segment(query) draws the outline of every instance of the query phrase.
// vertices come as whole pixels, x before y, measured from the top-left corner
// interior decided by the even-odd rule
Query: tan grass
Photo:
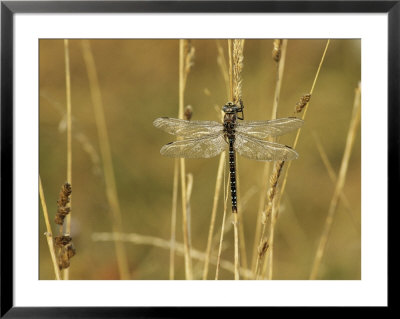
[[[112,233],[105,232],[101,233],[92,233],[92,240],[98,242],[102,241],[106,242],[111,241],[119,241],[132,243],[138,245],[147,245],[164,249],[170,249],[170,241],[157,237],[151,236],[147,236],[134,233]],[[234,264],[228,261],[223,259],[217,260],[217,258],[213,256],[210,260],[210,264],[217,265],[217,261],[221,269],[234,273]],[[205,259],[205,253],[193,248],[192,247],[191,253],[193,258],[203,262]],[[176,241],[175,246],[176,252],[180,255],[184,256],[184,244]],[[247,269],[241,268],[240,270],[243,275],[247,278],[251,278],[251,272]]]
[[[280,201],[284,192],[287,183],[288,173],[292,163],[292,161],[289,161],[286,169],[278,199],[276,203],[273,207],[272,216],[278,217],[278,214],[280,205]],[[309,94],[312,95],[323,63],[326,55],[326,53],[330,43],[330,40],[328,40],[321,58],[311,89]],[[269,267],[268,272],[268,279],[272,279],[273,269],[273,259],[270,257],[268,267]],[[301,127],[297,132],[294,142],[292,147],[295,149],[297,145],[301,131]],[[308,102],[304,108],[304,113],[303,111],[302,119],[304,120],[307,112],[309,103]],[[273,247],[270,242],[270,247],[269,252],[271,256],[273,253]],[[274,223],[273,227],[276,225]],[[264,277],[264,273],[262,276]]]
[[[229,183],[226,183],[226,190],[224,204],[223,217],[222,221],[220,237],[218,253],[217,258],[216,272],[215,276],[215,280],[218,280],[221,261],[222,247],[224,237],[225,229],[225,225],[227,210],[227,203],[229,195]],[[234,272],[236,275],[237,268],[236,264],[235,266],[234,264]]]
[[[185,247],[185,275],[187,280],[193,279],[192,268],[189,236],[189,230],[187,210],[186,176],[185,159],[180,157],[180,170],[182,213],[182,219],[183,239]],[[179,42],[179,116],[180,120],[184,118],[184,96],[187,78],[191,67],[193,63],[194,53],[194,49],[188,40],[181,39]]]
[[[67,182],[72,185],[72,114],[71,91],[70,63],[69,52],[69,43],[68,39],[64,39],[64,44],[65,66],[66,86],[67,124]],[[65,233],[70,234],[71,232],[71,212],[66,216],[65,229]],[[64,280],[69,280],[69,268],[65,268],[63,272],[63,276]],[[72,195],[70,198],[70,209],[72,206]]]
[[[174,161],[173,187],[172,201],[171,216],[171,227],[170,250],[170,260],[169,279],[172,280],[174,279],[175,271],[175,252],[176,230],[176,221],[177,211],[178,189],[179,166],[179,160],[177,157]]]
[[[81,40],[82,48],[85,64],[87,71],[95,118],[98,135],[105,180],[107,201],[110,207],[111,219],[113,232],[122,232],[122,220],[120,207],[118,198],[117,187],[114,172],[111,150],[106,122],[104,112],[102,97],[95,63],[89,40]],[[115,246],[120,279],[125,280],[130,278],[129,269],[125,247],[122,242],[115,241]]]
[[[222,181],[222,175],[223,177],[225,166],[224,168],[225,158],[225,152],[223,152],[220,157],[217,173],[217,177],[216,181],[215,188],[211,217],[206,250],[205,255],[205,259],[203,273],[203,280],[207,279],[211,250],[212,246],[212,242],[216,218],[216,214],[218,206],[218,200],[220,196],[221,187]]]
[[[277,70],[276,74],[275,87],[272,110],[271,113],[271,119],[277,119],[277,112],[280,96],[283,77],[285,65],[287,48],[288,40],[284,40],[276,39],[273,44],[274,48],[272,54],[273,59],[277,62]],[[262,214],[265,213],[265,205],[268,183],[264,183],[264,186],[260,196],[255,232],[254,242],[252,254],[252,268],[255,273],[257,273],[256,267],[258,265],[260,254],[258,253],[259,247],[258,241],[263,242],[263,235],[261,235],[261,229],[263,224],[261,222]],[[265,162],[264,166],[263,181],[266,181],[270,171],[270,162]]]
[[[355,90],[355,94],[353,106],[353,112],[347,136],[345,148],[335,189],[330,204],[328,212],[323,229],[312,267],[311,273],[309,279],[313,280],[317,278],[319,269],[326,247],[327,242],[329,237],[337,206],[344,186],[351,153],[360,120],[361,110],[361,88],[359,83],[359,87]]]
[[[60,270],[58,266],[56,256],[54,244],[52,231],[50,222],[48,214],[47,205],[45,199],[43,188],[40,176],[39,177],[39,194],[43,211],[44,219],[45,219],[46,229],[47,230],[45,234],[47,241],[50,253],[54,271],[55,272],[55,276],[57,280],[61,280],[61,275]]]
[[[221,72],[221,73],[223,76],[227,92],[227,95],[229,99],[230,93],[230,85],[229,72],[230,72],[227,65],[223,49],[221,44],[219,40],[216,41],[218,54],[217,57],[217,63],[220,68]]]
[[[262,225],[262,230],[260,238],[260,242],[258,246],[257,253],[258,251],[257,257],[255,273],[256,279],[259,279],[259,275],[260,267],[262,259],[265,255],[266,247],[267,243],[270,249],[269,252],[269,263],[273,262],[272,261],[272,253],[271,249],[273,245],[274,241],[274,231],[276,220],[276,216],[273,216],[273,208],[276,197],[277,191],[278,182],[285,162],[283,161],[276,162],[274,171],[270,178],[270,187],[267,194],[268,202],[266,210],[263,214],[261,221]],[[270,225],[269,238],[265,238],[265,233],[269,218],[270,220]],[[266,259],[263,264],[267,264]]]
[[[203,280],[207,280],[209,266],[209,262],[211,254],[211,250],[213,241],[213,235],[215,226],[216,216],[221,187],[222,183],[222,179],[225,169],[225,165],[224,167],[226,153],[222,152],[220,156],[216,180],[212,209],[209,230],[205,255],[206,255],[202,276]],[[216,41],[218,53],[217,58],[217,63],[219,66],[224,79],[225,84],[227,89],[227,95],[229,100],[230,88],[229,71],[226,62],[222,47],[219,40]],[[223,121],[223,113],[219,107],[218,111],[221,115],[221,120]]]
[[[313,132],[313,136],[319,153],[321,157],[321,159],[328,173],[329,177],[334,184],[338,183],[337,182],[337,177],[335,172],[329,159],[319,138],[315,132]],[[356,230],[360,233],[360,222],[356,221],[355,217],[354,217],[352,208],[351,207],[348,199],[345,193],[342,191],[340,195],[340,199],[347,212],[349,215]]]
[[[228,40],[229,57],[230,73],[230,88],[231,100],[237,105],[241,104],[242,98],[242,75],[241,75],[243,68],[243,59],[244,39],[236,39],[234,40]],[[234,245],[235,277],[235,281],[240,279],[239,245],[238,215],[236,210],[233,215],[234,237]]]

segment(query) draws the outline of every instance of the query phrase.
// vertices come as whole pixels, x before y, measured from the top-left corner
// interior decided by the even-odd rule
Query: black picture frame
[[[148,12],[171,13],[185,13],[240,12],[253,13],[257,12],[286,13],[388,13],[388,148],[388,196],[389,212],[393,214],[398,213],[399,161],[400,127],[398,123],[400,116],[399,102],[400,98],[400,1],[395,1],[1,1],[1,195],[1,309],[0,317],[8,318],[110,318],[159,317],[168,318],[187,317],[192,313],[198,315],[209,313],[226,316],[237,315],[242,312],[251,317],[256,310],[273,314],[278,308],[267,308],[235,309],[219,308],[211,310],[209,308],[197,309],[172,307],[168,308],[95,307],[33,308],[14,307],[13,296],[13,163],[13,53],[13,25],[14,13],[118,13],[127,12],[144,13]],[[389,231],[389,238],[394,233]],[[389,221],[389,226],[395,224]],[[393,219],[389,213],[389,220]],[[388,303],[390,309],[390,296]]]

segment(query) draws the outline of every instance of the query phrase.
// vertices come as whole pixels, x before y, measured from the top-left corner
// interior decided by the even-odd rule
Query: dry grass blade
[[[329,39],[327,42],[316,73],[311,89],[309,94],[311,96],[313,92],[323,63],[330,43]],[[292,162],[289,162],[287,168],[284,179],[282,185],[281,191],[281,195],[282,195],[285,189],[288,173]],[[296,148],[298,140],[301,132],[301,127],[297,132],[294,143],[293,144],[293,148]],[[308,109],[308,105],[309,103],[308,102],[304,108],[304,110],[302,118],[304,120]]]
[[[50,253],[56,279],[61,281],[61,277],[60,270],[57,263],[55,250],[54,245],[52,232],[51,225],[49,219],[48,213],[47,206],[45,199],[43,188],[40,176],[39,177],[39,194],[43,211],[43,213],[45,221],[47,231],[45,233]]]
[[[120,241],[127,242],[139,245],[148,245],[164,249],[170,249],[170,241],[161,238],[150,236],[146,236],[134,233],[123,234],[121,233],[109,233],[105,232],[103,233],[92,233],[92,241]],[[226,260],[221,259],[219,260],[215,257],[211,257],[210,262],[211,264],[216,265],[218,261],[221,268],[226,270],[234,274],[234,264]],[[205,261],[205,254],[198,250],[192,248],[192,257],[200,261]],[[177,242],[175,244],[176,252],[181,255],[184,255],[184,244]],[[246,278],[251,278],[251,272],[247,269],[241,268],[240,270]]]
[[[337,181],[337,177],[322,144],[315,132],[313,132],[313,136],[316,143],[317,148],[320,155],[323,163],[328,172],[328,174],[331,180],[335,185]],[[360,222],[356,221],[351,209],[349,201],[346,195],[342,192],[340,195],[340,199],[345,207],[347,212],[349,215],[356,230],[360,233]]]
[[[72,117],[71,94],[71,83],[70,70],[69,47],[69,43],[68,39],[64,39],[64,44],[65,66],[66,84],[67,118],[67,180],[71,185],[72,181]],[[68,214],[66,218],[65,229],[66,233],[69,234],[71,233],[71,214]],[[63,271],[64,280],[69,280],[69,267]],[[72,204],[70,201],[70,206]]]
[[[190,68],[193,64],[194,53],[194,49],[188,40],[181,39],[179,42],[179,118],[184,119],[184,96],[187,78]],[[183,236],[185,248],[185,271],[186,279],[190,280],[193,277],[192,272],[192,266],[190,252],[189,230],[187,210],[186,178],[185,159],[180,157],[180,171],[182,210],[182,220]]]
[[[256,278],[258,279],[259,271],[262,260],[260,259],[264,257],[265,253],[260,253],[260,251],[264,251],[265,244],[268,242],[268,246],[270,247],[269,254],[269,262],[272,263],[272,249],[274,233],[274,228],[276,220],[276,216],[273,216],[273,209],[275,198],[276,198],[278,182],[285,162],[284,161],[280,161],[275,164],[275,169],[270,179],[270,187],[268,191],[268,204],[265,212],[263,212],[261,221],[262,225],[262,229],[261,236],[257,251],[258,252],[257,257],[255,273]],[[265,238],[265,233],[267,225],[268,220],[271,216],[269,240]]]
[[[226,217],[227,207],[227,203],[229,191],[229,183],[227,183],[226,187],[226,191],[224,203],[224,208],[222,224],[221,229],[220,239],[218,252],[217,263],[216,269],[215,280],[218,280],[219,274],[220,260],[221,262],[222,245],[225,231],[224,233],[224,230]],[[234,268],[236,274],[236,264]]]
[[[170,262],[169,279],[172,280],[174,279],[175,267],[175,249],[176,227],[177,204],[178,194],[178,188],[179,166],[179,160],[177,157],[174,161],[174,166],[173,189],[172,199],[171,218],[171,227],[170,250]]]
[[[109,204],[111,213],[112,227],[114,232],[122,232],[122,220],[118,197],[110,146],[104,111],[102,97],[95,64],[89,40],[82,40],[82,47],[84,59],[87,71],[94,112],[98,135],[104,173],[107,199]],[[122,279],[129,279],[129,268],[125,249],[122,242],[115,242],[116,254],[120,277]]]
[[[225,152],[223,152],[220,157],[217,174],[214,196],[210,224],[206,250],[205,255],[205,260],[203,272],[203,280],[207,279],[209,264],[211,252],[212,242],[215,224],[217,208],[218,208],[218,201],[220,194],[221,186],[222,182],[222,178],[224,171],[225,156]]]
[[[277,63],[277,67],[275,89],[272,110],[271,119],[276,119],[278,106],[280,97],[281,87],[283,78],[286,56],[288,40],[280,40],[278,39],[274,41],[273,58]],[[260,197],[258,214],[257,215],[256,229],[255,233],[253,250],[252,255],[252,268],[256,274],[255,267],[258,267],[256,262],[259,258],[257,240],[262,241],[264,236],[260,236],[262,225],[261,221],[262,215],[265,211],[265,195],[267,191],[267,183],[265,183]],[[263,180],[267,180],[270,170],[270,162],[266,162],[264,168]]]
[[[226,85],[227,94],[228,98],[230,96],[229,73],[228,67],[226,61],[224,54],[223,49],[221,45],[219,40],[216,41],[217,45],[218,54],[217,59],[217,63],[220,68],[222,74],[224,78],[225,85]]]
[[[244,44],[244,40],[235,39],[233,40],[232,65],[232,73],[233,81],[232,79],[233,91],[233,101],[236,105],[241,101],[242,97],[242,78],[241,74],[243,69],[243,61],[244,57],[243,54]]]
[[[242,78],[241,74],[243,69],[243,59],[244,39],[236,39],[234,40],[228,40],[229,56],[230,64],[230,77],[231,99],[236,105],[241,104],[242,98]],[[234,249],[235,253],[234,257],[235,263],[235,281],[240,279],[239,269],[240,271],[239,258],[239,241],[238,218],[238,212],[236,211],[233,216],[234,220],[233,222],[234,228]]]
[[[186,200],[186,206],[188,221],[187,225],[188,224],[189,245],[191,248],[192,243],[191,232],[191,207],[190,203],[193,186],[193,174],[189,173],[186,176],[187,180],[186,185],[186,195],[187,193]]]
[[[234,257],[235,263],[235,275],[234,279],[237,280],[241,279],[240,278],[240,271],[239,252],[239,242],[238,219],[238,215],[236,212],[234,215],[233,213],[234,222],[233,220],[234,230],[234,243],[235,253]]]
[[[213,234],[215,226],[216,214],[218,205],[218,201],[222,182],[222,178],[224,171],[225,156],[227,155],[223,152],[220,156],[219,164],[217,174],[214,196],[213,203],[211,218],[208,237],[207,244],[206,253],[206,257],[204,265],[203,274],[203,280],[207,279],[210,258],[211,254],[211,250],[213,239]],[[227,91],[228,99],[230,94],[230,72],[228,69],[222,47],[218,39],[216,42],[218,51],[217,62],[220,68],[222,74],[224,78]],[[223,121],[223,112],[221,112],[222,119]]]
[[[353,112],[351,121],[346,141],[346,144],[336,185],[330,204],[327,217],[324,226],[317,250],[314,260],[309,280],[316,279],[321,262],[324,253],[331,229],[336,210],[345,181],[350,157],[360,119],[361,111],[361,90],[360,86],[356,89],[353,107]]]
[[[276,119],[277,117],[277,110],[279,102],[281,88],[284,71],[285,67],[286,55],[288,40],[284,39],[286,40],[282,40],[282,42],[280,50],[281,51],[278,66],[278,72],[276,73],[277,79],[276,77],[276,82],[274,96],[272,111],[271,119]]]

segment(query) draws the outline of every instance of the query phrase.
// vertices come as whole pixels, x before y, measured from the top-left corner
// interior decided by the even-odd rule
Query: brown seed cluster
[[[60,249],[60,251],[58,257],[58,265],[60,269],[61,270],[69,267],[70,265],[70,259],[76,254],[76,250],[72,242],[67,243],[69,244],[63,245]]]
[[[53,239],[55,239],[55,246],[59,248],[61,248],[65,246],[71,242],[72,240],[72,238],[68,235],[60,235],[62,236],[57,236]]]
[[[266,224],[269,217],[272,211],[273,200],[274,200],[276,194],[278,181],[282,171],[285,161],[278,161],[275,166],[274,172],[270,179],[270,187],[268,191],[268,202],[266,210],[263,214],[262,217],[262,224]]]
[[[70,207],[67,207],[67,205],[70,201],[70,197],[72,190],[71,186],[69,183],[65,183],[62,187],[59,195],[59,199],[57,202],[58,208],[57,213],[55,217],[55,223],[59,225],[63,225],[65,217],[70,213]]]
[[[70,267],[70,259],[76,254],[76,250],[72,242],[72,238],[66,234],[62,234],[62,227],[60,229],[60,236],[56,236],[54,239],[54,243],[58,250],[57,255],[57,259],[58,265],[60,270]],[[63,225],[65,217],[70,213],[71,209],[68,205],[71,199],[72,188],[69,183],[65,183],[62,187],[59,194],[59,198],[57,202],[58,207],[57,212],[55,218],[55,223],[62,226]]]
[[[296,103],[295,113],[300,113],[310,100],[311,98],[311,94],[306,94],[301,97],[299,102]]]

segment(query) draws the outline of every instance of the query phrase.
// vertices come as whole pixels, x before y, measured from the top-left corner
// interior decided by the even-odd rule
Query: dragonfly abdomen
[[[229,138],[229,156],[230,176],[231,195],[232,207],[232,212],[235,213],[237,212],[237,198],[236,177],[236,168],[235,157],[235,153],[233,145],[235,140],[234,137],[230,137],[232,138]]]

